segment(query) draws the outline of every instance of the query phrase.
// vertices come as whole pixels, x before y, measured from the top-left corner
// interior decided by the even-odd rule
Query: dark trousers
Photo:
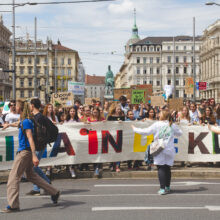
[[[165,187],[170,187],[171,177],[171,167],[167,165],[157,165],[158,173],[159,183],[160,181],[160,187],[161,189],[165,189]]]

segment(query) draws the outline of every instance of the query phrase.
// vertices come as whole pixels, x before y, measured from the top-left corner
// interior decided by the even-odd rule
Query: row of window
[[[153,74],[155,73],[154,69],[155,70],[153,67],[149,68],[148,69],[144,67],[143,70],[143,74],[148,74],[148,71],[146,70],[149,70],[149,74]],[[180,73],[180,67],[175,67],[175,73],[178,74]],[[167,74],[171,74],[172,73],[172,69],[173,68],[169,67],[167,69]],[[159,70],[162,69],[158,67],[157,69],[156,67],[156,74],[160,74],[161,71]],[[186,74],[187,74],[187,69],[188,69],[187,67],[183,67],[183,73]],[[141,70],[140,67],[137,67],[137,72],[135,73],[140,74],[141,74]],[[191,68],[191,74],[193,74],[193,68]]]
[[[33,91],[32,90],[28,90],[28,99],[29,98],[32,98],[33,96]],[[20,93],[20,98],[25,98],[27,98],[27,97],[25,97],[24,92],[24,90],[21,90]],[[40,91],[37,91],[37,97],[40,97]]]
[[[33,86],[33,81],[35,80],[31,79],[28,79],[28,86],[31,87]],[[24,86],[24,79],[20,78],[20,87],[23,88]],[[37,86],[40,86],[40,79],[37,79]]]
[[[40,58],[38,55],[36,58],[36,63],[39,64],[40,64],[40,61],[44,63],[45,64],[47,64],[48,63],[47,58],[48,57]],[[26,58],[22,56],[19,57],[21,58],[17,59],[17,62],[19,62],[20,60],[20,64],[24,64],[25,62],[25,60]],[[34,57],[28,56],[27,59],[28,64],[32,64],[32,61],[34,64]],[[61,65],[65,65],[65,60],[66,60],[65,58],[61,58],[60,63]],[[71,65],[71,58],[68,58],[67,60],[67,64],[70,65]],[[55,59],[55,62],[57,66],[58,64],[58,59]]]
[[[149,84],[155,85],[156,86],[160,86],[161,85],[161,81],[159,80],[153,82],[152,80],[149,80]],[[178,79],[176,79],[176,86],[181,86],[185,86],[185,78],[183,81],[183,85],[181,85],[180,80]],[[138,77],[137,79],[137,84],[140,84],[141,82],[141,81]],[[171,84],[171,80],[169,78],[167,81],[167,84]],[[144,79],[143,82],[143,84],[148,84],[146,79]]]

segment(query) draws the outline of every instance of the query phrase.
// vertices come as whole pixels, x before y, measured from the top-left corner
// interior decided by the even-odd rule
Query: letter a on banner
[[[147,146],[149,146],[152,142],[154,138],[153,135],[151,135],[147,136],[147,140],[145,145],[142,145],[141,143],[142,135],[135,133],[134,137],[133,152],[145,152],[147,148]]]
[[[102,131],[102,153],[105,154],[103,153],[108,153],[109,143],[109,141],[116,153],[118,153],[122,152],[123,133],[123,131],[121,130],[117,130],[117,135],[116,142],[110,133],[109,131]]]

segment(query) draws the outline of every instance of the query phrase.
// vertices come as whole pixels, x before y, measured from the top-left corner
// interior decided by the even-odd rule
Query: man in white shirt
[[[166,85],[165,84],[164,89],[166,96],[166,100],[169,100],[167,99],[172,98],[173,90],[174,89],[172,85],[171,86],[169,81],[168,85]]]

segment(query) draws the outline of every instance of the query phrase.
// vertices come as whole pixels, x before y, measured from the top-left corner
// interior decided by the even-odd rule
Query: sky
[[[202,35],[204,30],[218,19],[220,19],[220,6],[205,6],[206,0],[116,0],[111,2],[52,5],[25,6],[16,8],[16,38],[21,37],[26,38],[28,32],[31,39],[34,39],[34,18],[37,17],[37,38],[46,41],[47,36],[52,39],[55,44],[59,38],[62,45],[78,51],[86,71],[86,74],[105,75],[108,69],[108,65],[111,65],[112,71],[116,75],[120,68],[124,60],[124,47],[131,36],[131,30],[134,22],[133,15],[134,8],[136,8],[137,14],[137,24],[139,31],[139,35],[141,39],[150,36],[165,36],[192,35],[193,31],[193,17],[196,17],[196,35]],[[5,26],[11,30],[12,21],[12,17],[11,13],[2,13]],[[65,1],[63,0],[15,0],[16,3],[27,2],[36,2]],[[0,6],[0,11],[5,10],[11,10],[11,6]],[[0,0],[0,3],[9,3],[13,0]],[[220,4],[220,0],[213,1]]]

